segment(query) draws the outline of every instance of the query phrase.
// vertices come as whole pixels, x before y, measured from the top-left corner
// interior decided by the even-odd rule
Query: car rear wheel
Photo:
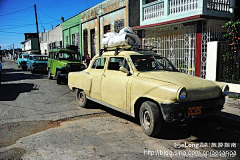
[[[155,136],[159,134],[161,129],[162,123],[162,117],[158,105],[150,101],[145,101],[147,102],[143,102],[140,108],[139,114],[140,122],[142,128],[145,133],[150,136]]]
[[[76,92],[76,99],[80,107],[85,108],[87,107],[87,100],[85,92],[83,90],[77,89]]]
[[[52,75],[51,74],[50,69],[48,69],[48,79],[52,79]]]
[[[57,71],[56,80],[57,78],[57,84],[61,84],[61,76],[60,78],[61,71]]]

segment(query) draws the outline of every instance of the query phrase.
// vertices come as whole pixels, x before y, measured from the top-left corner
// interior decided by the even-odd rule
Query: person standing
[[[91,59],[88,53],[87,56],[85,60],[85,63],[87,64],[87,68],[89,66]]]

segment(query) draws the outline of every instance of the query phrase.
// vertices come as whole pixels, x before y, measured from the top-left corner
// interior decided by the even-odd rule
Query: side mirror
[[[122,66],[118,69],[124,73],[127,73],[129,75],[130,72],[124,67]]]

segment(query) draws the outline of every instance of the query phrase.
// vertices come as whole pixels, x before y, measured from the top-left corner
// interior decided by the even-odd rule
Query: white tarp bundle
[[[129,48],[133,47],[135,48],[139,48],[140,44],[140,40],[138,36],[134,33],[130,27],[125,27],[118,33],[111,32],[104,34],[104,39],[103,37],[102,43],[105,48],[117,48],[115,47],[124,48]]]

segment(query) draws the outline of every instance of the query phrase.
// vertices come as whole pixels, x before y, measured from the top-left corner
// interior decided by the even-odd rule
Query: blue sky
[[[93,6],[103,1],[104,0],[0,0],[0,43],[1,49],[6,49],[11,48],[14,43],[14,48],[21,48],[21,42],[24,41],[24,33],[35,33],[36,31],[35,15],[34,8],[34,4],[36,4],[37,8],[38,22],[39,32],[43,32],[45,27],[45,31],[50,31],[53,25],[53,29],[54,28],[61,23],[61,17],[63,16],[65,20]]]

